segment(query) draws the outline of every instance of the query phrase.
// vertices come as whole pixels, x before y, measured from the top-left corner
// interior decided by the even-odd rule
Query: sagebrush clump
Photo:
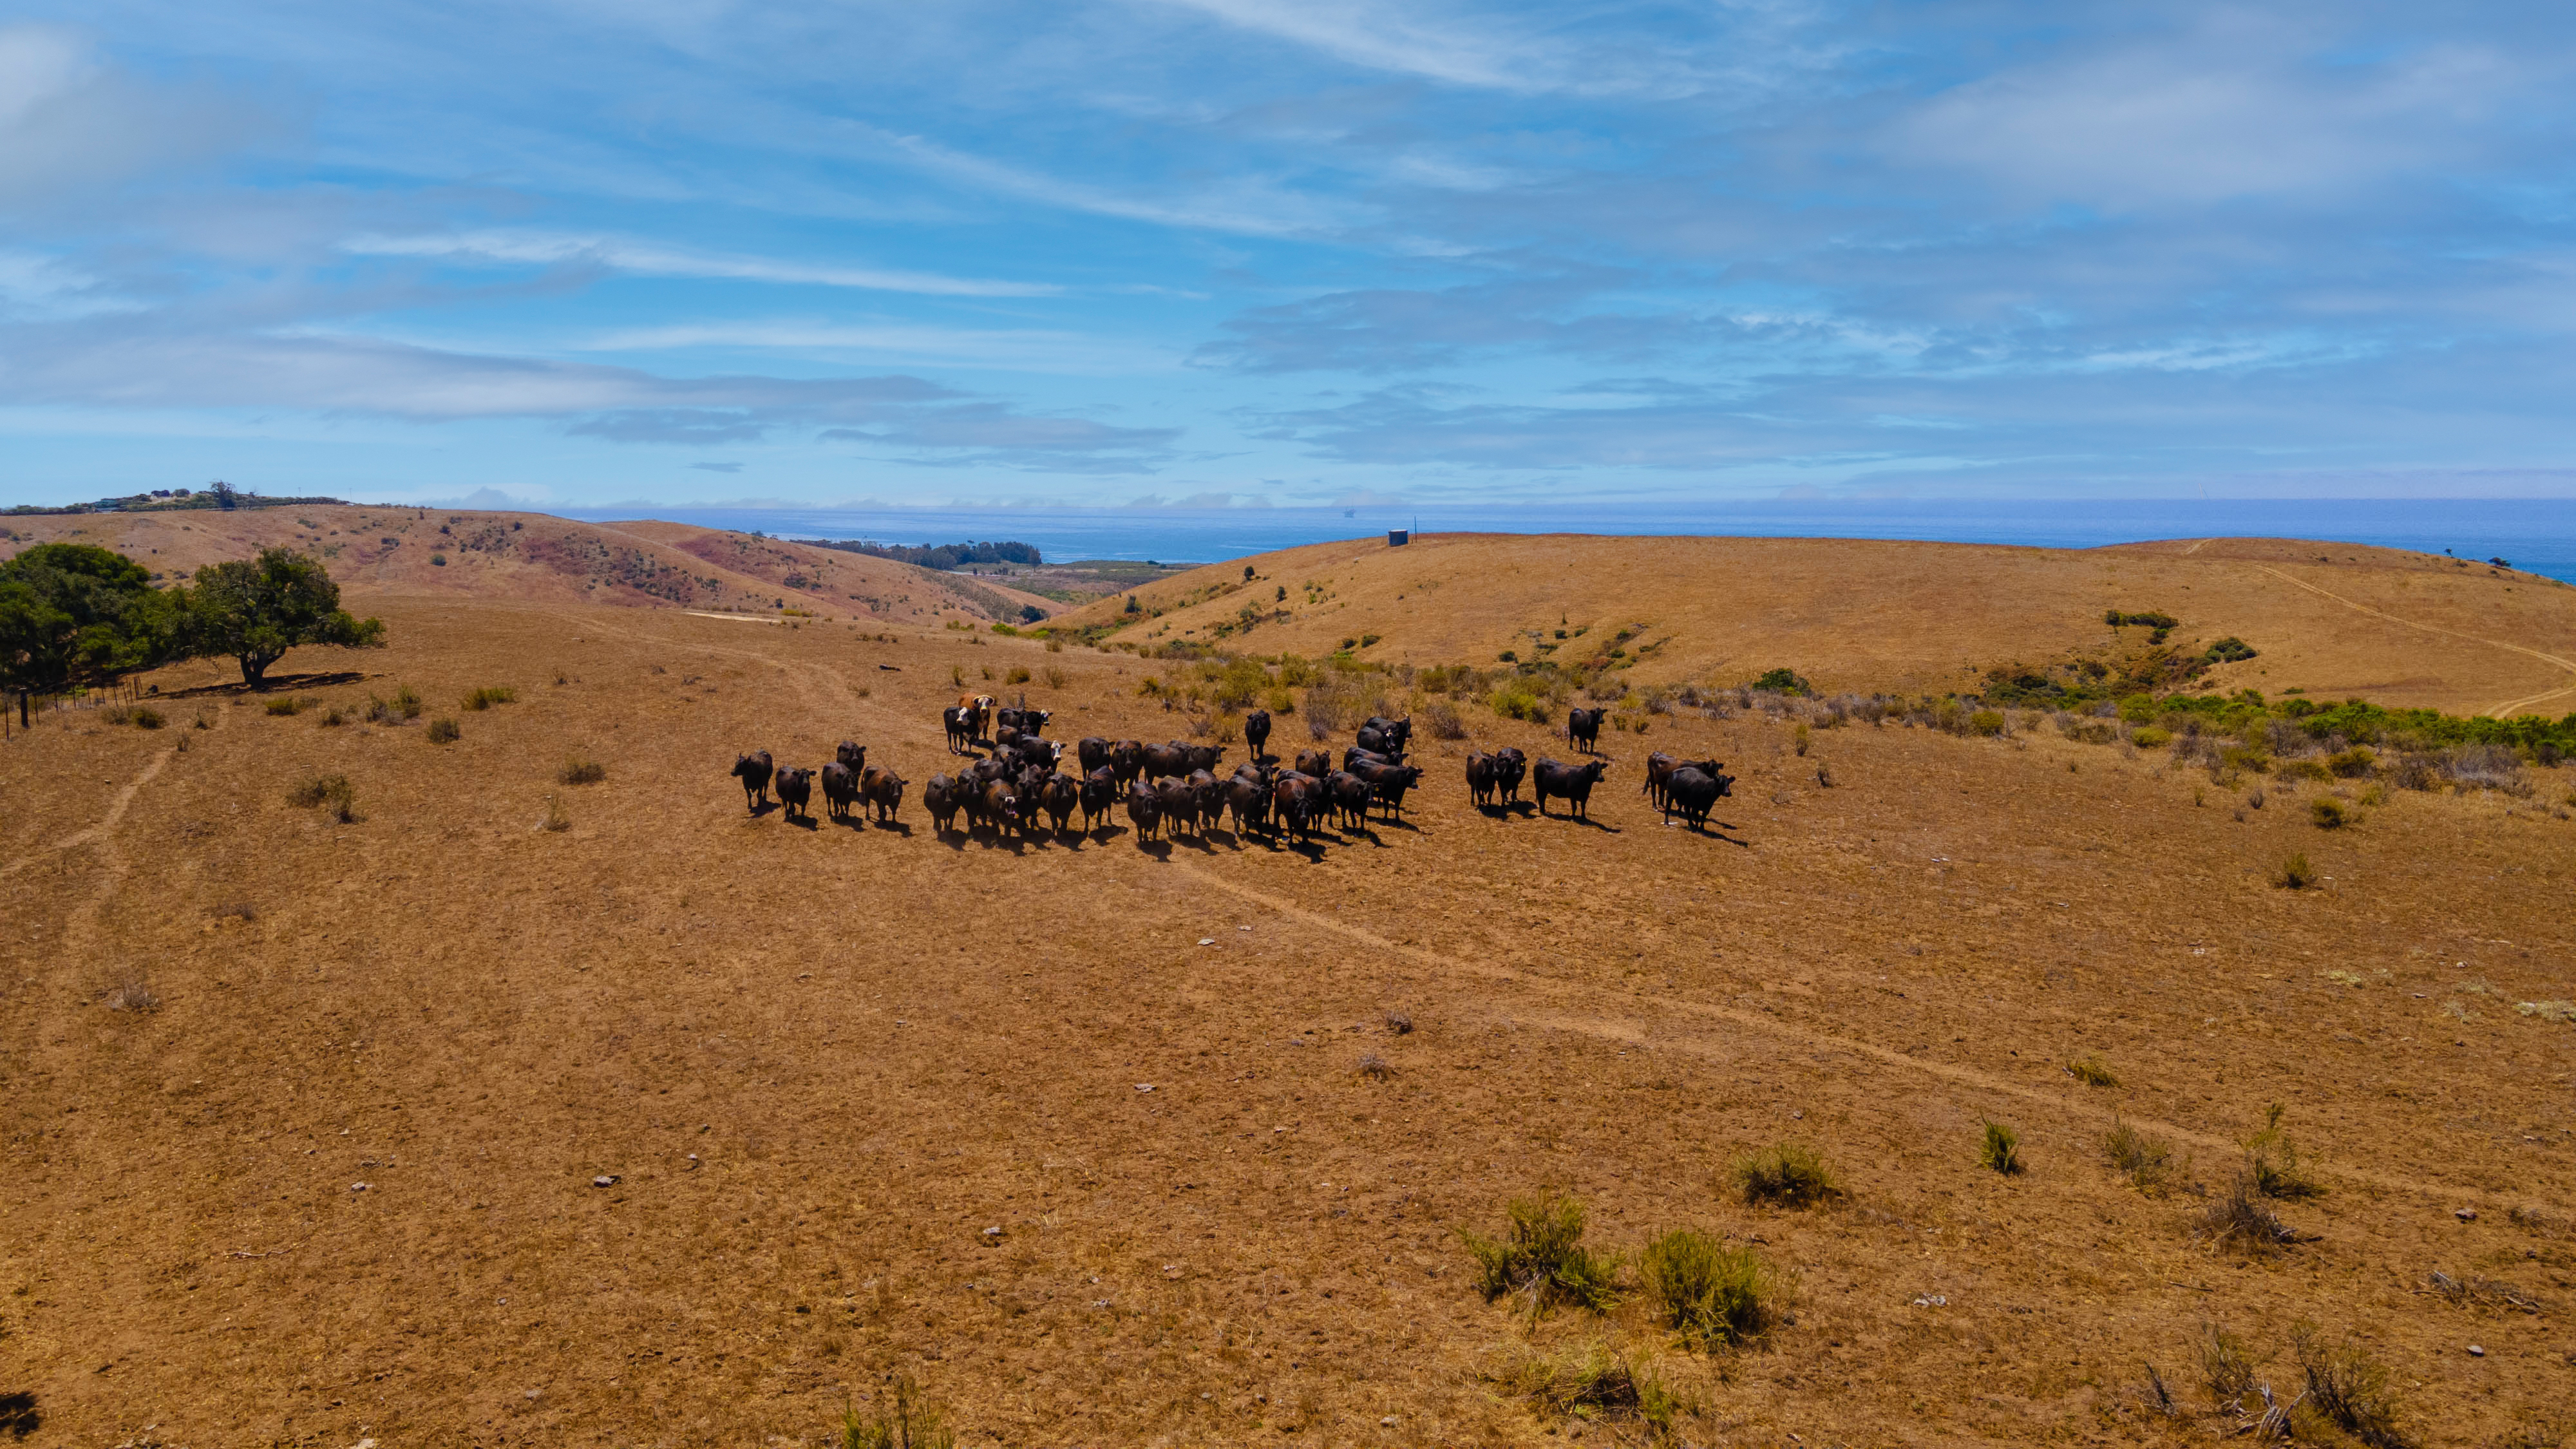
[[[1597,1252],[1584,1246],[1585,1210],[1579,1199],[1554,1193],[1511,1200],[1507,1207],[1507,1225],[1502,1239],[1488,1239],[1462,1228],[1459,1235],[1479,1268],[1478,1289],[1489,1302],[1508,1296],[1523,1298],[1533,1319],[1555,1306],[1571,1305],[1600,1313],[1617,1303],[1615,1281],[1620,1263],[1617,1254]]]
[[[1729,1178],[1746,1203],[1802,1208],[1820,1205],[1844,1195],[1836,1175],[1814,1148],[1801,1143],[1783,1142],[1738,1157],[1730,1164]]]
[[[1749,1247],[1732,1246],[1696,1230],[1677,1229],[1650,1241],[1640,1258],[1641,1277],[1666,1326],[1693,1343],[1704,1345],[1738,1345],[1765,1337],[1780,1315],[1779,1290],[1768,1264]]]

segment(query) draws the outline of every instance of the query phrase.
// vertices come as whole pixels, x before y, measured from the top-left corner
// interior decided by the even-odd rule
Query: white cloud
[[[267,122],[252,106],[235,98],[183,86],[147,86],[103,64],[78,35],[52,26],[0,26],[0,200],[23,203],[117,183],[136,175],[206,159],[240,145],[266,128]]]
[[[1265,236],[1289,236],[1338,230],[1351,223],[1350,207],[1285,189],[1259,177],[1246,175],[1179,200],[1149,200],[1036,172],[962,152],[921,137],[878,131],[873,134],[891,149],[933,171],[974,186],[1072,210],[1168,226]]]
[[[887,361],[906,360],[970,367],[1073,374],[1123,374],[1179,367],[1178,353],[1109,342],[1075,333],[1032,329],[964,329],[895,322],[855,323],[799,319],[744,319],[631,328],[599,335],[577,345],[588,352],[653,352],[703,348],[771,350],[822,355],[870,355]]]
[[[1062,289],[1044,284],[954,277],[892,269],[798,262],[739,254],[707,253],[604,236],[526,231],[483,230],[441,235],[363,235],[343,242],[340,250],[357,255],[419,257],[486,264],[589,265],[640,275],[726,279],[947,296],[990,297],[1060,296]]]

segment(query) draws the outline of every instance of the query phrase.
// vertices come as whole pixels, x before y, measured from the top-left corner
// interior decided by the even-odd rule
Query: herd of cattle
[[[1048,827],[1061,835],[1078,812],[1088,833],[1122,809],[1140,841],[1222,827],[1230,815],[1234,832],[1311,839],[1317,828],[1365,827],[1372,810],[1400,820],[1405,796],[1422,780],[1423,768],[1409,763],[1412,718],[1370,717],[1336,767],[1327,750],[1302,750],[1288,766],[1264,751],[1274,723],[1266,710],[1251,711],[1242,728],[1252,757],[1221,778],[1216,772],[1227,747],[1174,741],[1160,745],[1090,736],[1071,745],[1078,774],[1062,770],[1067,744],[1043,736],[1051,711],[997,706],[990,696],[971,696],[943,712],[948,749],[976,759],[956,774],[933,774],[921,792],[936,828],[947,833],[962,815],[968,830],[1031,836]],[[1587,818],[1590,795],[1613,762],[1594,753],[1603,712],[1577,709],[1569,716],[1568,741],[1593,757],[1577,765],[1544,758],[1533,763],[1517,748],[1472,752],[1464,766],[1471,798],[1478,808],[1513,808],[1526,781],[1539,813],[1561,798],[1571,818]],[[831,819],[847,819],[864,807],[881,823],[896,819],[908,783],[885,767],[866,765],[866,747],[844,740],[818,779]],[[1697,830],[1734,781],[1715,760],[1686,761],[1658,752],[1648,758],[1643,788],[1669,822],[1676,813]],[[767,751],[739,756],[732,771],[754,812],[765,806],[773,789],[788,818],[810,817],[817,771],[775,765]]]

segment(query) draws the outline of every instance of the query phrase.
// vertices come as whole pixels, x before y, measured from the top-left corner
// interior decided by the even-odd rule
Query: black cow
[[[836,748],[835,762],[843,765],[855,772],[863,769],[865,764],[866,747],[844,739]]]
[[[1666,781],[1664,816],[1667,822],[1677,810],[1693,830],[1704,830],[1706,821],[1716,801],[1729,795],[1734,778],[1714,771],[1705,771],[1697,765],[1684,765],[1674,770]]]
[[[1174,741],[1175,745],[1184,750],[1191,770],[1212,772],[1224,753],[1226,747],[1219,745],[1192,745]]]
[[[1051,712],[1023,707],[1005,707],[999,709],[994,716],[997,727],[1017,729],[1026,734],[1038,734],[1051,719]]]
[[[1365,779],[1345,771],[1335,771],[1326,776],[1324,782],[1331,805],[1337,817],[1364,828],[1370,806],[1374,801],[1374,792]]]
[[[772,758],[766,750],[739,756],[731,774],[741,782],[746,793],[746,807],[756,813],[760,806],[768,802],[770,783],[774,774]]]
[[[1196,832],[1198,825],[1198,795],[1196,789],[1185,779],[1163,779],[1157,787],[1157,801],[1162,817],[1171,833]]]
[[[933,819],[935,829],[943,834],[949,831],[958,812],[964,804],[967,791],[964,785],[944,774],[934,774],[924,786],[923,802]]]
[[[1383,765],[1395,765],[1403,763],[1399,758],[1354,746],[1346,749],[1343,756],[1343,769],[1359,774],[1359,767],[1364,764]]]
[[[1546,801],[1552,797],[1561,797],[1569,801],[1570,813],[1576,819],[1588,818],[1588,798],[1594,785],[1605,775],[1612,762],[1605,758],[1597,758],[1580,766],[1569,765],[1543,757],[1535,766],[1533,792],[1540,814],[1546,814]]]
[[[1095,772],[1111,764],[1112,743],[1102,737],[1084,737],[1077,743],[1076,753],[1081,772],[1086,778]]]
[[[1045,740],[1032,734],[1023,733],[1012,742],[1006,753],[1023,767],[1040,767],[1051,771],[1060,761],[1063,748],[1061,742]]]
[[[1388,748],[1380,752],[1400,754],[1409,748],[1411,720],[1408,715],[1399,719],[1391,719],[1381,716],[1370,716],[1362,725],[1363,731],[1376,731],[1384,738]]]
[[[822,766],[820,786],[827,803],[827,817],[836,821],[849,817],[851,803],[858,798],[859,778],[848,765],[837,760]]]
[[[1646,781],[1643,788],[1657,808],[1662,809],[1666,806],[1669,778],[1680,768],[1693,768],[1713,778],[1721,774],[1722,766],[1717,760],[1688,761],[1657,751],[1646,762]]]
[[[1323,750],[1305,750],[1298,753],[1295,760],[1295,772],[1320,779],[1332,771],[1330,754]]]
[[[1594,753],[1606,711],[1599,708],[1587,709],[1576,708],[1568,710],[1566,730],[1569,743],[1587,753]]]
[[[1263,759],[1267,741],[1272,729],[1272,717],[1266,709],[1255,709],[1248,714],[1243,723],[1243,734],[1252,759],[1257,762]]]
[[[1111,747],[1109,763],[1122,790],[1141,778],[1144,767],[1145,746],[1139,741],[1131,739],[1116,742]]]
[[[1364,763],[1351,771],[1369,784],[1377,802],[1387,807],[1390,819],[1400,818],[1404,795],[1419,781],[1423,772],[1420,766]]]
[[[1399,757],[1406,752],[1404,739],[1390,732],[1373,727],[1364,726],[1357,732],[1356,743],[1359,748],[1370,753],[1392,758]]]
[[[776,793],[785,810],[784,818],[793,821],[801,812],[807,821],[811,822],[810,805],[813,782],[813,771],[796,768],[779,768],[773,777]]]
[[[978,737],[975,729],[976,713],[965,707],[948,707],[942,711],[947,746],[951,753],[967,753]]]
[[[1497,772],[1496,783],[1501,803],[1507,807],[1519,803],[1519,791],[1528,770],[1527,757],[1515,747],[1506,747],[1494,752]]]
[[[890,769],[869,766],[862,774],[859,783],[860,798],[872,808],[879,823],[886,823],[894,820],[898,814],[903,792],[908,783]]]
[[[1268,829],[1272,798],[1271,780],[1267,772],[1248,766],[1242,768],[1223,786],[1225,801],[1233,816],[1237,834]]]
[[[1086,831],[1097,830],[1099,820],[1111,814],[1116,806],[1119,790],[1114,770],[1104,765],[1086,773],[1080,792],[1080,804],[1084,814]]]
[[[1161,819],[1160,803],[1154,789],[1142,780],[1130,782],[1125,798],[1125,809],[1140,841],[1157,837]]]
[[[1143,747],[1140,777],[1149,780],[1184,777],[1195,767],[1190,763],[1188,747],[1177,741]]]

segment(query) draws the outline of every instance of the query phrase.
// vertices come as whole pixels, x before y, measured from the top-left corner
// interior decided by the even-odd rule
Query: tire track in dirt
[[[2484,712],[2491,717],[2505,718],[2508,713],[2551,698],[2576,692],[2576,661],[2529,647],[2406,619],[2344,597],[2299,579],[2270,566],[2257,564],[2257,568],[2296,587],[2334,601],[2354,610],[2399,625],[2525,655],[2567,670],[2571,676],[2568,683],[2552,689],[2496,705]]]
[[[173,746],[160,751],[142,772],[118,791],[105,815],[97,822],[50,845],[42,847],[0,867],[0,878],[6,878],[50,855],[100,841],[120,823],[141,788],[155,779],[178,750]]]
[[[1820,1050],[1838,1051],[1870,1063],[2036,1104],[2064,1116],[2070,1104],[2057,1094],[1967,1067],[1916,1058],[1896,1049],[1805,1028],[1755,1012],[1675,998],[1661,998],[1658,1007]],[[1541,995],[1569,997],[1587,989],[1497,965],[1464,961],[1404,943],[1225,878],[1175,857],[1171,866],[1224,891],[1298,921],[1349,937],[1379,950],[1403,955],[1453,976],[1485,977]],[[2422,1181],[2369,1170],[2310,1161],[2307,1165],[2324,1174],[2355,1183],[2452,1202],[2474,1199],[2487,1207],[2537,1201],[2529,1195],[2508,1196],[2479,1188]],[[1514,1013],[1529,1024],[1632,1044],[1646,1043],[1649,1033],[1638,1024],[1613,1020],[1593,1012]],[[2242,1149],[2234,1141],[2157,1119],[2129,1117],[2130,1123],[2150,1127],[2194,1146],[2229,1155]],[[1656,1048],[1712,1055],[1705,1047],[1658,1035]],[[2097,1114],[2076,1109],[2074,1114],[2089,1117]]]

